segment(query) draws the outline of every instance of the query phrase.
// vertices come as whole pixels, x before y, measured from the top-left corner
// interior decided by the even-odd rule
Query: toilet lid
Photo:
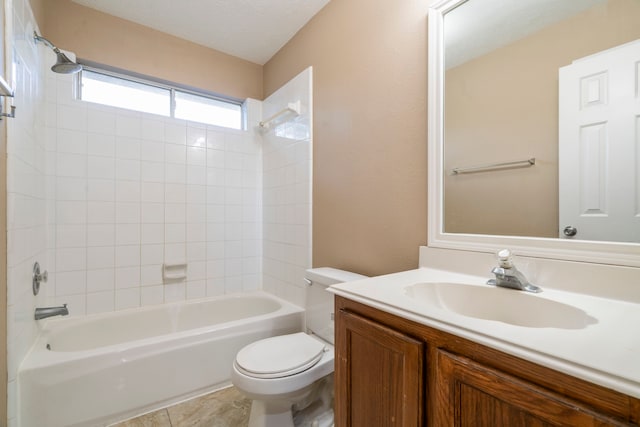
[[[247,375],[259,378],[278,378],[296,374],[312,367],[320,360],[325,350],[325,345],[303,332],[264,339],[248,345],[238,352],[236,359],[236,366]]]

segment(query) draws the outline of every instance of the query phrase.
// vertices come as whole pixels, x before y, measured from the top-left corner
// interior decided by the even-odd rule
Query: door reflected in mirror
[[[444,15],[444,97],[443,232],[450,233],[556,238],[640,243],[640,64],[640,0],[469,0]]]

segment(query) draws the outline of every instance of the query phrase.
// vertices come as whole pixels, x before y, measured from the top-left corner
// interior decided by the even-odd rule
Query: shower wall
[[[38,335],[38,327],[33,318],[35,306],[46,304],[46,291],[34,296],[32,292],[31,279],[33,264],[38,260],[45,268],[48,264],[46,246],[47,231],[46,224],[46,186],[45,171],[46,165],[44,141],[44,70],[42,58],[43,50],[33,44],[33,30],[37,27],[27,0],[14,0],[5,4],[6,46],[10,71],[6,78],[15,91],[15,98],[10,101],[17,107],[15,118],[3,118],[7,123],[7,336],[7,379],[8,397],[7,406],[8,426],[17,426],[16,378],[17,368]]]
[[[263,246],[263,282],[264,289],[300,305],[304,305],[305,290],[304,270],[311,267],[312,261],[311,255],[312,147],[312,68],[309,67],[263,101],[263,117],[268,118],[285,108],[291,103],[300,103],[300,115],[286,114],[267,131],[263,133]]]
[[[47,285],[54,304],[68,303],[71,315],[83,315],[252,290],[261,289],[261,138],[254,130],[238,131],[93,104],[74,99],[75,76],[48,74],[46,85],[46,126],[48,217],[48,266],[52,279]],[[163,264],[173,266],[171,274],[186,274],[185,280],[163,280]],[[259,117],[259,101],[246,103],[251,117]]]

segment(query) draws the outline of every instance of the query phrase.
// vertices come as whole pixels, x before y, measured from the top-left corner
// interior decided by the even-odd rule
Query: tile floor
[[[182,403],[113,425],[112,427],[246,427],[248,423],[251,401],[243,396],[235,387],[230,387]]]

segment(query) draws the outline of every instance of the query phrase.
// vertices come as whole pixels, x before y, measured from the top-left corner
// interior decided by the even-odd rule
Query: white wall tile
[[[87,115],[87,129],[89,133],[94,133],[108,135],[114,135],[116,126],[116,116],[114,112],[110,111],[105,111],[100,109],[88,108]]]
[[[165,219],[165,207],[164,203],[142,203],[141,206],[142,211],[141,220],[143,224],[164,223]]]
[[[116,188],[113,180],[103,179],[89,179],[81,185],[85,189],[86,195],[85,193],[86,200],[95,201],[115,201],[115,192]]]
[[[115,202],[115,222],[119,224],[136,224],[140,223],[141,219],[141,204],[137,202]]]
[[[122,159],[141,160],[141,140],[133,138],[117,137],[116,140],[116,158]]]
[[[192,299],[203,298],[207,296],[207,291],[206,280],[200,280],[196,281],[188,281],[186,285],[186,299],[188,300]]]
[[[189,165],[187,168],[187,183],[190,184],[200,185],[202,186],[206,185],[207,179],[207,171],[205,166],[199,166]]]
[[[186,203],[186,185],[182,184],[168,183],[165,186],[165,203],[177,203],[182,204]]]
[[[59,272],[56,273],[56,296],[83,295],[86,293],[86,271]]]
[[[207,251],[206,253],[207,244],[205,240],[200,242],[191,242],[187,243],[186,247],[187,253],[187,261],[203,261],[207,259]]]
[[[162,264],[156,264],[152,265],[143,265],[141,268],[141,286],[159,285],[163,283]]]
[[[115,163],[114,159],[109,157],[95,156],[88,156],[87,161],[88,169],[87,174],[89,178],[109,179],[111,180],[115,179]]]
[[[56,151],[60,153],[79,154],[87,154],[87,136],[86,132],[77,131],[65,129],[58,129],[56,143],[57,141]]]
[[[164,134],[164,141],[173,144],[186,145],[186,123],[182,121],[177,120],[165,121]]]
[[[135,160],[127,159],[116,158],[115,163],[115,173],[116,179],[120,180],[131,181],[139,181],[141,176],[141,165],[139,160]]]
[[[174,164],[166,163],[164,172],[165,178],[165,183],[184,184],[187,182],[187,171],[186,165],[182,164]]]
[[[113,291],[115,287],[115,274],[114,270],[109,268],[110,269],[87,270],[87,292],[89,293],[109,291]]]
[[[187,129],[187,146],[192,147],[206,148],[206,127],[197,127],[192,125],[188,125],[186,131]]]
[[[165,191],[165,187],[163,183],[151,182],[141,182],[141,201],[145,203],[161,203],[164,201]]]
[[[88,201],[87,204],[87,223],[92,224],[111,224],[115,222],[115,216],[116,206],[114,202],[110,202]]]
[[[186,244],[182,243],[165,243],[164,251],[165,253],[165,263],[183,263],[186,258]]]
[[[115,269],[115,285],[116,289],[133,288],[138,288],[140,284],[140,266],[134,267],[121,267]]]
[[[156,305],[164,303],[164,285],[158,285],[156,286],[145,286],[141,288],[141,302],[142,306]]]
[[[188,146],[186,156],[186,161],[188,165],[199,166],[206,166],[207,155],[206,154],[206,149],[202,146]]]
[[[141,180],[144,182],[151,182],[164,183],[165,171],[165,166],[163,162],[149,161],[141,161]]]
[[[115,265],[115,248],[111,246],[112,247],[87,247],[87,267],[89,270],[96,269],[104,269],[113,268]]]
[[[115,136],[108,134],[103,134],[89,133],[88,136],[87,150],[87,154],[97,156],[114,157],[115,153]]]
[[[56,265],[55,270],[58,275],[61,272],[78,271],[85,270],[87,265],[87,251],[83,248],[58,248],[56,251]]]
[[[141,240],[141,228],[140,224],[130,224],[116,223],[116,245],[132,245],[139,244]]]
[[[186,287],[185,283],[174,283],[176,284],[165,285],[164,290],[164,297],[165,303],[169,303],[173,302],[184,301],[186,298]]]
[[[164,244],[143,244],[141,247],[141,265],[143,266],[155,264],[159,265],[163,263],[164,259]],[[144,235],[144,224],[143,226],[143,237]]]
[[[150,118],[142,118],[141,125],[141,135],[142,139],[146,140],[157,141],[164,141],[164,122],[161,120]]]
[[[79,106],[63,105],[59,105],[57,115],[57,128],[81,131],[87,131],[87,109]]]
[[[140,298],[140,288],[136,287],[135,288],[121,289],[116,289],[115,294],[115,304],[116,310],[120,310],[134,308],[139,307],[141,303]]]
[[[86,225],[57,224],[56,229],[56,244],[58,248],[84,247],[86,244]]]
[[[127,181],[117,180],[115,183],[115,193],[116,201],[121,202],[139,202],[141,196],[140,191],[140,187],[139,182],[133,181]]]
[[[146,245],[161,244],[165,243],[165,224],[161,223],[145,223],[141,225],[142,229],[141,240],[142,245]]]
[[[86,156],[79,154],[62,153],[58,152],[57,155],[57,161],[56,165],[57,175],[61,177],[70,177],[83,178],[87,176],[87,161]]]
[[[140,159],[145,161],[160,162],[165,162],[164,144],[154,141],[142,140],[140,144]]]
[[[87,203],[83,201],[58,201],[56,204],[56,215],[55,219],[58,224],[83,224],[87,222]],[[20,214],[20,212],[16,212],[16,214]]]
[[[136,266],[140,266],[141,262],[141,246],[134,244],[132,245],[124,245],[115,247],[115,268],[123,267]]]
[[[86,308],[87,314],[95,314],[114,311],[115,305],[115,299],[114,290],[109,291],[90,293],[87,294],[87,306]]]
[[[116,134],[117,136],[133,138],[140,138],[142,135],[142,121],[139,113],[126,112],[118,112],[116,119]]]

